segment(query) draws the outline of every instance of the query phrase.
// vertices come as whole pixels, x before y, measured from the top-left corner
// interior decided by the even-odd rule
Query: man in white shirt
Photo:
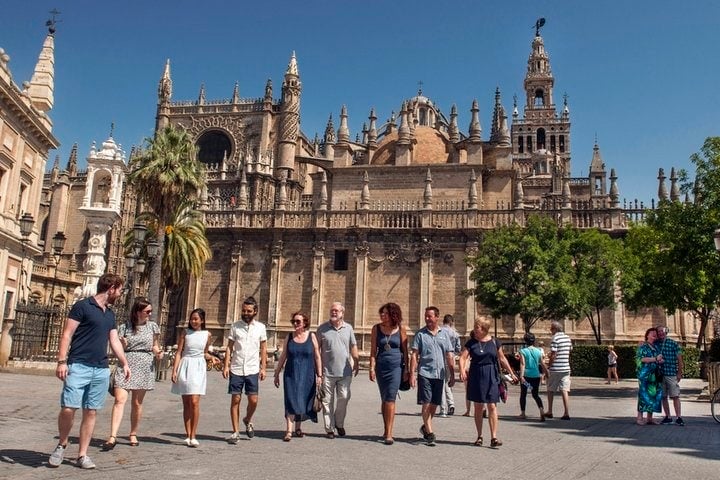
[[[231,396],[230,414],[233,434],[226,440],[232,444],[236,444],[240,439],[239,424],[241,397],[244,389],[248,403],[246,413],[243,422],[248,438],[253,438],[254,432],[252,417],[258,405],[259,381],[264,380],[266,375],[267,351],[266,345],[267,337],[265,325],[255,320],[258,312],[257,303],[253,297],[249,297],[243,303],[241,309],[241,320],[234,322],[231,327],[228,337],[228,344],[224,361],[223,378],[229,378],[228,392]]]
[[[556,321],[552,321],[550,327],[550,332],[552,333],[551,350],[548,368],[549,372],[547,384],[548,406],[548,411],[544,414],[545,418],[553,418],[553,401],[555,392],[560,392],[562,397],[564,412],[561,420],[570,420],[569,411],[569,394],[571,382],[570,376],[571,372],[570,361],[570,353],[572,349],[571,339],[563,331],[562,325]]]

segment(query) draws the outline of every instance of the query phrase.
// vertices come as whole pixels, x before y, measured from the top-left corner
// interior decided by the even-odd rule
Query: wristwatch
[[[58,365],[63,365],[67,364],[67,359],[58,359],[57,364]]]

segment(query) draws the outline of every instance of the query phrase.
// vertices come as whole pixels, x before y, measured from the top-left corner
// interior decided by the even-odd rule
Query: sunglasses
[[[303,322],[303,320],[299,319],[294,319],[290,322],[293,324],[302,324]]]
[[[144,310],[141,312],[149,314],[153,313],[153,310],[151,309],[147,310]]]

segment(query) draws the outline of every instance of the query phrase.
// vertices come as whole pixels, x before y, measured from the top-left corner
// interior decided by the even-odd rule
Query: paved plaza
[[[636,426],[634,420],[636,389],[634,380],[622,380],[619,385],[607,386],[602,379],[574,378],[570,422],[557,419],[537,422],[537,410],[528,398],[528,420],[517,420],[519,387],[511,387],[509,402],[500,406],[501,421],[499,435],[505,444],[498,449],[471,446],[476,436],[472,419],[460,416],[465,408],[460,401],[454,417],[436,418],[434,425],[439,444],[432,448],[420,442],[418,432],[421,422],[413,391],[403,394],[397,405],[395,444],[390,447],[378,442],[382,429],[377,386],[369,381],[365,370],[353,382],[345,438],[326,439],[321,424],[304,424],[306,438],[295,438],[289,443],[282,442],[284,427],[282,390],[272,386],[272,371],[261,385],[259,409],[254,420],[257,435],[251,441],[244,436],[236,446],[223,441],[229,434],[229,398],[220,372],[209,373],[208,394],[202,399],[199,432],[200,447],[192,450],[181,443],[184,438],[181,400],[170,393],[170,381],[158,382],[156,390],[147,394],[138,447],[128,446],[129,404],[114,451],[101,453],[100,446],[108,434],[111,396],[100,413],[89,454],[98,466],[95,471],[83,471],[70,464],[77,454],[76,436],[80,417],[78,413],[65,463],[55,470],[47,467],[48,453],[56,446],[58,402],[61,382],[52,376],[0,371],[0,477],[18,479],[71,478],[165,478],[186,477],[264,479],[305,479],[332,478],[386,480],[397,478],[435,478],[445,480],[471,478],[518,479],[576,479],[717,478],[720,465],[720,426],[710,417],[708,399],[698,399],[704,383],[698,380],[682,381],[684,417],[688,426]],[[455,387],[456,399],[465,398],[462,384]],[[556,398],[555,416],[561,415],[561,405]],[[489,445],[490,434],[485,424],[484,438]]]

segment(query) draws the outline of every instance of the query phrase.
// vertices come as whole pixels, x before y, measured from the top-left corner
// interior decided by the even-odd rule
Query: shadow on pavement
[[[47,466],[48,457],[48,453],[28,450],[14,449],[7,449],[5,450],[0,450],[0,462],[10,464],[18,464],[29,467],[37,468]]]

